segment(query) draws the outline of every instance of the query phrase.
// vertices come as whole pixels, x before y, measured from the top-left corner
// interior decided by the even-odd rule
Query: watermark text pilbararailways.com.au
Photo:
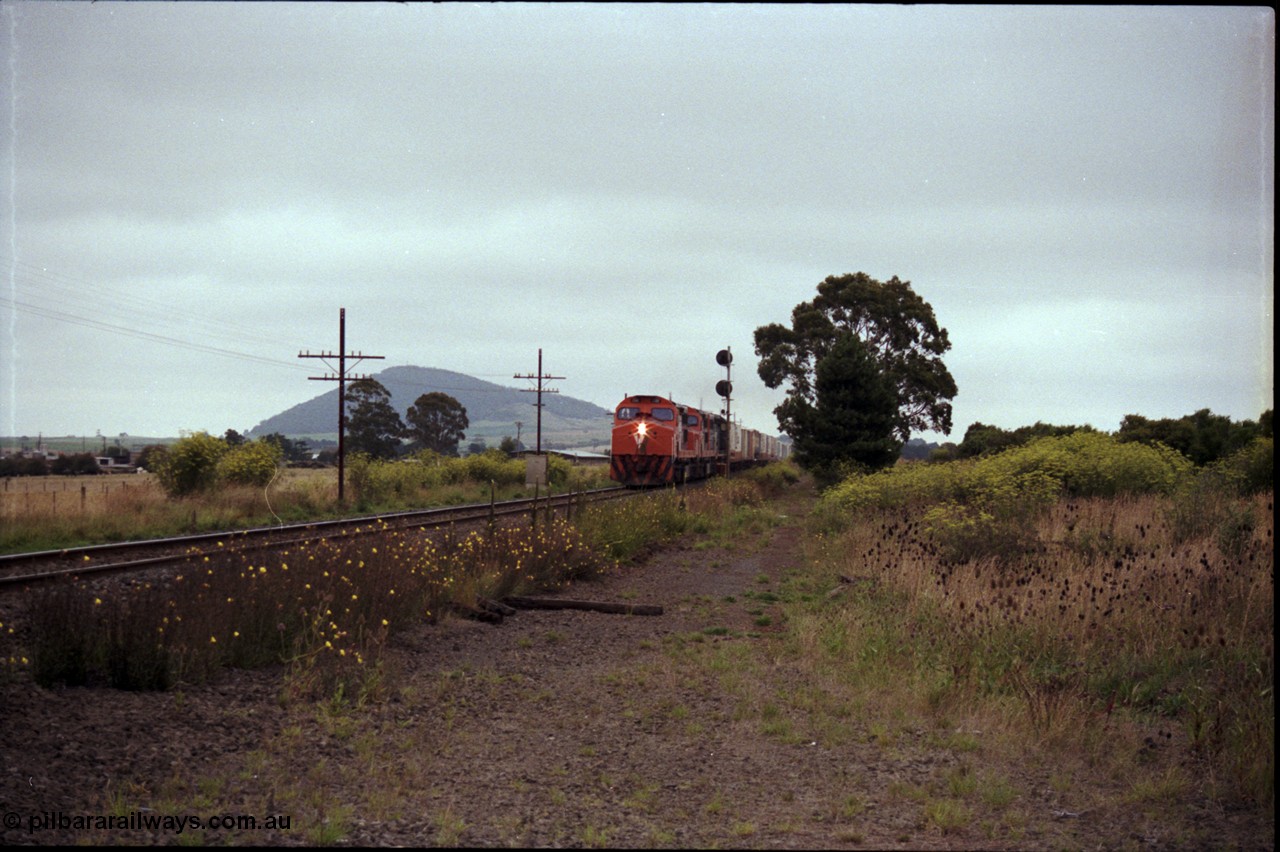
[[[94,814],[58,811],[48,811],[25,813],[6,811],[3,816],[3,827],[8,830],[25,830],[31,834],[52,830],[75,831],[158,831],[179,834],[190,831],[209,830],[244,831],[267,830],[290,830],[292,821],[289,815],[269,815],[260,817],[242,814],[215,814],[202,817],[189,815],[164,815],[145,810],[135,810],[125,814]]]

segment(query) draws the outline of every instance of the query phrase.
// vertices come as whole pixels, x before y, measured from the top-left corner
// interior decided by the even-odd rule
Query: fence
[[[159,488],[152,476],[144,474],[116,475],[11,477],[0,478],[0,518],[17,519],[31,519],[72,515],[91,515],[103,513],[109,509],[112,497],[126,492],[140,495]]]

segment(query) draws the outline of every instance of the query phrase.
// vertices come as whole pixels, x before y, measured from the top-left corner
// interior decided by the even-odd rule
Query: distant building
[[[108,473],[129,473],[137,471],[137,467],[134,461],[135,456],[131,453],[128,458],[123,458],[108,456],[96,456],[95,459],[101,471]]]
[[[544,450],[544,454],[558,456],[566,459],[575,464],[591,465],[595,464],[606,465],[610,462],[610,457],[607,453],[603,453],[572,449],[556,449],[552,450]],[[524,458],[531,455],[536,455],[535,451],[526,449],[511,454],[516,458]]]

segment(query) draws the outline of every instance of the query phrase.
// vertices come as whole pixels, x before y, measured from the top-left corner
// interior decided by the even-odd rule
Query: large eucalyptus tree
[[[940,357],[951,348],[946,329],[939,326],[932,307],[906,283],[895,276],[884,283],[861,272],[828,277],[818,285],[818,296],[793,308],[790,327],[775,323],[755,329],[755,352],[760,358],[758,373],[767,386],[774,389],[786,383],[788,397],[775,409],[781,429],[796,438],[804,429],[805,413],[818,405],[815,383],[818,364],[846,337],[856,336],[869,352],[896,397],[896,416],[891,430],[898,441],[905,443],[914,431],[930,429],[949,434],[952,427],[952,400],[957,393],[957,385]]]

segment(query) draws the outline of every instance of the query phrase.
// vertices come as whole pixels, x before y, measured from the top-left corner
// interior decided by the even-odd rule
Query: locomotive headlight
[[[636,426],[634,437],[638,452],[644,454],[646,441],[649,434],[649,428],[646,422],[641,421]]]

